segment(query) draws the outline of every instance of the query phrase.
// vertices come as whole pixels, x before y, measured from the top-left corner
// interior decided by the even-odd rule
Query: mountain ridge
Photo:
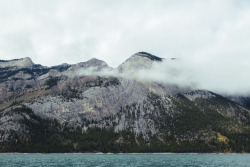
[[[149,53],[141,51],[142,52],[138,52],[134,54],[129,58],[127,59],[129,59],[134,56],[138,56],[145,57],[151,60],[156,61],[161,61],[164,59],[159,57],[158,57]],[[29,64],[35,65],[31,59],[32,58],[26,57],[24,58],[17,59],[5,60],[0,60],[0,68],[4,68],[1,65],[1,63],[16,62],[18,62],[15,64],[22,64],[22,62],[20,61],[29,62]],[[49,67],[53,67],[65,65],[75,65],[85,63],[97,62],[105,64],[108,66],[106,62],[102,60],[96,58],[92,58],[84,62],[80,62],[75,64],[70,64],[64,63],[57,65],[53,65]],[[9,67],[13,66],[15,66],[10,64]],[[21,65],[20,67],[22,67]],[[7,65],[6,66],[7,68]]]
[[[250,111],[238,104],[222,96],[207,90],[194,90],[188,87],[181,87],[177,85],[160,83],[126,78],[119,75],[100,75],[103,70],[118,70],[120,74],[133,72],[139,69],[150,69],[153,63],[162,63],[154,57],[140,56],[145,54],[140,52],[133,55],[116,69],[112,69],[103,61],[95,59],[71,65],[66,64],[49,67],[33,64],[32,67],[12,66],[0,69],[0,152],[7,152],[12,151],[23,152],[92,152],[98,151],[105,152],[214,152],[250,152],[249,140]],[[91,68],[100,72],[91,74],[72,75],[72,71],[89,71]],[[226,140],[219,140],[222,134]],[[237,143],[238,139],[242,142]]]
[[[29,57],[25,57],[25,58],[18,59],[8,60],[1,60],[0,63],[0,68],[13,67],[17,66],[18,67],[23,67],[21,68],[30,67],[34,65],[34,64],[30,58]]]
[[[138,55],[141,56],[146,57],[154,61],[161,61],[164,59],[159,57],[158,57],[149,53],[145,52],[141,51],[143,52],[139,52],[134,55]]]

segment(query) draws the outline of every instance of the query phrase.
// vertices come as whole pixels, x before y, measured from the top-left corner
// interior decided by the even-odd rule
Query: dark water
[[[0,166],[7,167],[33,167],[48,166],[69,167],[73,166],[80,167],[90,167],[94,166],[105,167],[110,167],[115,166],[120,167],[124,166],[139,167],[148,167],[179,166],[208,166],[212,166],[216,167],[220,166],[229,167],[246,166],[250,166],[250,154],[0,154]]]

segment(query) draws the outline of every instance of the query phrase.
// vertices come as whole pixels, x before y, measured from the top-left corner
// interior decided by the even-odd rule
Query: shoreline
[[[227,155],[234,154],[250,154],[250,153],[175,153],[169,152],[161,153],[104,153],[100,152],[94,153],[23,153],[15,152],[11,152],[9,153],[0,153],[0,155],[3,154],[84,154],[88,155],[92,154],[99,155],[121,155],[125,154],[123,155],[129,154],[133,155],[134,154],[134,155],[145,154],[150,154],[161,155],[176,154],[191,154],[189,155],[194,154],[229,154]]]

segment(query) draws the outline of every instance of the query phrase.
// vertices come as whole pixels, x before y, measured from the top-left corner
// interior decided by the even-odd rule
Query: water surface
[[[90,167],[94,166],[103,167],[121,167],[125,166],[132,167],[149,167],[156,166],[154,167],[175,166],[183,166],[187,167],[190,166],[205,167],[210,166],[219,167],[217,166],[225,167],[250,166],[250,154],[0,154],[0,166],[7,167],[38,167],[42,166],[57,167]]]

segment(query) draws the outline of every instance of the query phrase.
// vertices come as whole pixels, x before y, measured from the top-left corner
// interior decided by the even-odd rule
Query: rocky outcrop
[[[133,55],[127,60],[125,62],[118,66],[119,71],[122,72],[135,72],[137,70],[145,69],[149,69],[151,68],[153,63],[156,62],[161,62],[162,60],[161,58],[154,56],[145,52],[139,52]]]
[[[26,58],[12,60],[8,61],[6,61],[0,60],[0,68],[14,67],[27,68],[31,68],[34,64],[30,58],[28,57],[24,57]]]

